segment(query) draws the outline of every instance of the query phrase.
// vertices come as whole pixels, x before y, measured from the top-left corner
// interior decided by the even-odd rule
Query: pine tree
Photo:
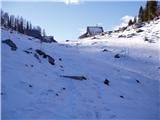
[[[41,27],[39,26],[37,26],[36,29],[37,30],[39,35],[41,36],[42,35],[41,31]]]
[[[143,22],[144,20],[144,10],[142,6],[141,6],[139,10],[138,18],[138,22]]]
[[[1,26],[4,25],[4,13],[1,9]]]
[[[148,15],[149,17],[148,13],[149,13],[147,8],[145,8],[144,11],[143,17],[143,21],[145,21],[145,22],[149,20],[149,19]]]
[[[157,14],[158,4],[156,0],[151,0],[153,1],[149,1],[149,20],[151,20],[157,16],[157,15],[156,12]]]
[[[21,31],[20,28],[20,19],[18,15],[17,20],[17,31],[20,32]]]
[[[135,15],[133,23],[135,23],[133,24],[137,23],[137,17]]]
[[[15,18],[14,29],[15,30],[17,31],[18,29],[17,25],[18,23],[17,18]]]
[[[4,27],[8,27],[9,21],[9,17],[8,13],[5,12],[4,15]]]
[[[153,1],[148,0],[146,4],[143,17],[144,19],[144,21],[148,21],[153,19],[157,16],[158,2],[155,0],[151,0]]]
[[[10,21],[11,27],[10,28],[14,29],[14,28],[15,24],[14,26],[15,22],[15,18],[14,15],[11,15],[10,17]]]
[[[32,25],[33,24],[29,23],[29,30],[32,30]]]
[[[20,19],[20,33],[24,33],[24,21],[22,17]]]
[[[9,16],[8,23],[8,27],[11,28],[12,27],[11,22],[11,16]]]
[[[27,20],[26,30],[29,30],[29,22]]]
[[[129,26],[133,25],[133,21],[130,19],[128,23],[128,27]]]
[[[10,28],[24,34],[27,34],[34,37],[41,39],[43,39],[42,35],[43,36],[46,36],[45,30],[43,28],[43,32],[41,28],[42,27],[37,26],[37,27],[32,26],[31,22],[24,20],[23,17],[15,17],[14,15],[10,15],[6,12],[3,12],[1,9],[1,25],[3,25],[5,27]]]

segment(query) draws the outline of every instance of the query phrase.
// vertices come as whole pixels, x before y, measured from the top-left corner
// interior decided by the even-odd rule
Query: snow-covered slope
[[[20,119],[18,120],[29,119],[83,119],[87,120],[92,119],[126,119],[124,120],[133,119],[158,119],[160,111],[159,105],[160,103],[160,89],[159,87],[160,83],[159,79],[160,65],[159,61],[160,29],[160,20],[158,20],[139,28],[145,31],[137,33],[136,29],[128,28],[126,31],[117,33],[107,34],[103,36],[98,35],[94,38],[88,38],[71,42],[63,43],[44,43],[40,44],[39,40],[16,32],[2,28],[2,40],[11,39],[16,45],[18,50],[12,51],[7,44],[2,43],[2,90],[1,94],[2,100],[2,119]],[[39,49],[55,59],[55,65],[50,64],[47,59],[40,56],[35,57],[36,49]],[[63,75],[79,76],[83,76],[88,80],[77,80],[63,77]],[[152,38],[153,42],[143,41],[147,37],[150,41]],[[128,37],[117,37],[121,35],[129,35],[133,34]],[[109,85],[103,83],[106,79],[109,81]]]

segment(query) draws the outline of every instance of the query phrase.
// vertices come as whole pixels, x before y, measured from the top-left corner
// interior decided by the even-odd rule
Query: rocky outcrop
[[[44,58],[48,58],[48,62],[52,65],[55,65],[55,61],[54,58],[47,54],[43,51],[39,49],[34,50],[36,51],[36,53]]]
[[[107,79],[105,79],[104,84],[108,85],[109,87],[109,80]]]
[[[120,54],[117,54],[113,57],[116,58],[120,58]]]
[[[48,57],[47,56],[47,54],[41,50],[39,49],[34,50],[38,53],[36,54],[38,54],[44,58]]]
[[[52,56],[47,55],[48,59],[48,61],[51,65],[55,65],[55,61],[54,58],[50,57]]]
[[[1,42],[4,43],[8,45],[11,49],[11,50],[16,51],[17,50],[17,46],[16,45],[12,40],[8,39],[4,40]]]

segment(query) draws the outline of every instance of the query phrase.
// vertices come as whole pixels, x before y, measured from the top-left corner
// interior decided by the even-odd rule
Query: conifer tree
[[[12,27],[11,24],[11,16],[9,16],[8,23],[8,27],[11,28]]]
[[[133,21],[130,19],[128,23],[128,27],[129,26],[133,25]]]
[[[144,18],[144,10],[142,6],[141,6],[139,10],[138,17],[138,22],[143,22],[144,20],[143,16]]]
[[[156,14],[157,12],[158,5],[156,4],[158,4],[156,0],[151,0],[153,1],[148,1],[149,3],[148,10],[149,8],[149,14],[148,12],[149,16],[149,20],[151,20],[158,15]]]
[[[24,21],[22,17],[20,19],[20,32],[23,33],[24,33],[24,27],[23,24],[24,26]]]
[[[145,8],[144,8],[141,6],[139,10],[138,17],[138,19],[139,17],[138,22],[142,22],[151,20],[155,18],[157,15],[158,17],[158,4],[157,0],[151,0],[153,1],[149,0],[146,2]]]
[[[151,20],[157,16],[158,2],[155,0],[151,0],[153,1],[148,0],[146,4],[143,17],[144,17],[144,21],[148,21]]]
[[[149,18],[148,15],[149,17],[148,13],[149,13],[147,8],[145,8],[144,10],[143,19],[144,23],[145,22],[149,20]]]
[[[4,25],[4,13],[1,9],[1,25]]]
[[[32,30],[32,25],[33,24],[29,23],[29,30]]]
[[[17,28],[18,21],[16,17],[14,21],[15,22],[14,25],[14,30],[16,30],[17,32],[18,28],[17,30],[18,26]]]
[[[137,23],[137,17],[135,15],[133,23],[135,23],[133,24]]]
[[[4,13],[4,27],[8,27],[9,21],[9,17],[8,13]]]
[[[26,29],[27,30],[29,30],[29,22],[27,20]]]
[[[6,12],[3,12],[1,9],[1,26],[5,26],[4,27],[12,29],[24,34],[30,35],[31,36],[36,37],[40,39],[44,39],[43,38],[42,36],[46,36],[45,30],[42,31],[41,27],[37,26],[37,27],[32,26],[31,22],[24,20],[24,18],[22,17],[18,17],[20,16],[15,17],[14,15],[10,15]]]
[[[10,18],[10,28],[14,29],[14,28],[15,24],[14,26],[15,22],[15,18],[14,15],[11,15]]]

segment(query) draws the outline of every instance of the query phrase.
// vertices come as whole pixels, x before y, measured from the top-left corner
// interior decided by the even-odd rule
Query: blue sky
[[[111,30],[116,26],[121,24],[121,18],[127,15],[130,16],[136,16],[138,12],[141,5],[144,6],[146,2],[142,1],[138,2],[134,1],[131,2],[127,1],[113,1],[115,2],[107,1],[100,1],[102,2],[95,1],[89,2],[82,0],[84,1],[77,4],[66,4],[63,2],[43,2],[45,1],[39,2],[32,2],[34,1],[26,2],[19,2],[21,1],[13,2],[9,1],[5,2],[3,0],[2,5],[2,9],[10,14],[18,15],[32,22],[33,25],[38,25],[45,29],[48,35],[52,35],[59,41],[70,39],[77,39],[81,32],[85,30],[87,26],[91,25],[92,26],[99,24],[97,25],[103,26],[105,30]]]

